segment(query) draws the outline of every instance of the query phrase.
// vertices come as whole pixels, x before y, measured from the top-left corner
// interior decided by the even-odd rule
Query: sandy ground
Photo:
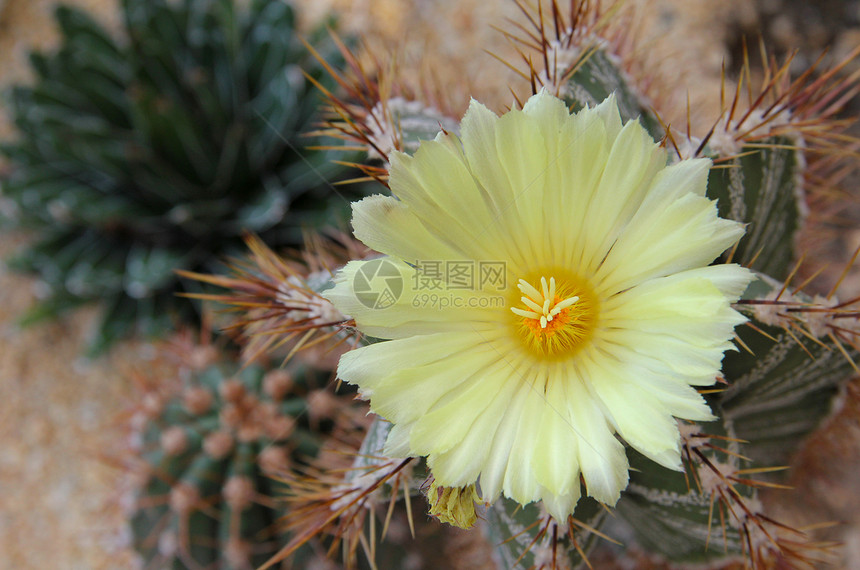
[[[111,434],[104,429],[132,395],[126,371],[144,365],[151,347],[137,343],[121,343],[107,357],[91,362],[79,357],[94,316],[93,310],[80,311],[57,323],[20,330],[14,322],[34,300],[34,280],[0,270],[0,446],[0,569],[39,568],[76,569],[129,567],[132,559],[121,543],[122,518],[115,500],[116,473],[98,459]],[[468,77],[468,93],[499,109],[512,100],[505,87],[511,74],[481,51],[485,48],[505,56],[512,49],[490,25],[505,27],[504,18],[517,16],[516,7],[508,1],[376,0],[304,0],[316,15],[333,8],[346,28],[366,32],[376,45],[396,45],[406,61],[424,56],[438,58],[442,85]],[[720,63],[728,54],[729,28],[756,24],[748,2],[644,0],[649,39],[644,45],[658,58],[672,57],[674,74],[687,80],[693,105],[712,109],[705,122],[717,114]],[[860,534],[852,525],[857,522],[856,458],[860,456],[858,389],[846,396],[845,413],[831,421],[830,430],[816,434],[816,444],[803,451],[798,481],[804,501],[782,508],[790,516],[846,521],[836,535],[846,540],[848,551],[860,551]],[[0,87],[27,80],[26,51],[50,45],[57,39],[51,23],[52,0],[8,0],[0,2]],[[115,1],[77,0],[71,3],[92,9],[108,26],[116,26]],[[9,232],[0,234],[0,258],[14,252],[26,238]],[[6,116],[0,113],[0,138],[11,133]],[[844,457],[843,467],[830,469],[834,456]],[[673,94],[684,101],[686,90]],[[669,119],[681,121],[682,111]]]

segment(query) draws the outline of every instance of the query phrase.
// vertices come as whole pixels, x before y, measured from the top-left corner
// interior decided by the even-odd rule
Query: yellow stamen
[[[513,306],[509,309],[519,318],[516,322],[518,331],[529,348],[543,356],[562,356],[572,354],[590,334],[596,323],[597,306],[596,299],[587,286],[578,278],[563,279],[559,282],[553,277],[540,276],[540,290],[525,279],[518,280],[517,288],[522,295],[520,297],[521,307]]]
[[[549,288],[545,277],[541,277],[543,295],[521,278],[517,286],[522,293],[540,296],[538,300],[524,296],[520,298],[524,304],[534,311],[523,311],[512,306],[511,310],[516,314],[525,318],[539,320],[541,328],[545,329],[550,321],[563,310],[573,305],[579,300],[579,296],[572,296],[559,302],[554,299],[556,288],[555,278],[551,278]]]

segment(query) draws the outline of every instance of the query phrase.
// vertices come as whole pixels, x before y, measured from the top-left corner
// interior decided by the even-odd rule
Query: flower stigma
[[[597,307],[593,296],[588,288],[577,279],[573,278],[556,280],[554,276],[541,276],[538,282],[540,289],[525,279],[518,279],[517,288],[522,295],[519,299],[520,306],[511,306],[510,309],[516,317],[516,327],[519,335],[530,350],[544,357],[570,356],[589,338],[596,323]]]

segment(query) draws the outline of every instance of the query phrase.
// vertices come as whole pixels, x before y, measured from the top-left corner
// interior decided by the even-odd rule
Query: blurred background
[[[0,564],[0,568],[131,568],[116,487],[116,473],[103,459],[107,426],[134,396],[128,372],[147,366],[154,352],[148,341],[124,340],[96,359],[82,357],[98,317],[98,309],[88,305],[64,315],[60,320],[22,329],[17,322],[44,293],[39,280],[0,268]],[[840,61],[860,45],[860,0],[740,0],[640,0],[644,42],[655,61],[663,61],[685,84],[686,92],[674,94],[697,110],[692,122],[705,130],[719,115],[720,66],[725,62],[728,74],[738,74],[743,60],[743,37],[754,47],[760,36],[778,58],[797,50],[791,71],[801,73],[827,49],[827,61]],[[505,0],[297,0],[300,30],[308,31],[333,14],[343,33],[360,35],[377,54],[396,54],[405,61],[437,62],[438,81],[458,108],[464,108],[470,95],[499,110],[512,102],[507,86],[513,73],[485,52],[492,52],[503,58],[513,58],[512,46],[494,27],[504,28],[519,14],[515,3]],[[792,482],[798,489],[788,502],[772,497],[774,512],[801,527],[807,521],[835,520],[841,524],[823,532],[827,538],[844,541],[844,567],[860,569],[860,427],[860,384],[854,382],[842,397],[838,412],[797,455]],[[59,37],[53,15],[57,3],[50,0],[0,0],[0,89],[33,81],[28,52],[54,47]],[[829,289],[860,242],[860,223],[857,230],[828,232],[818,227],[816,258],[833,262],[817,283],[821,290]],[[85,10],[114,33],[120,34],[118,0],[79,0],[69,3]],[[25,232],[0,229],[0,256],[6,258],[34,240]],[[16,137],[5,98],[0,100],[0,141]],[[860,295],[860,272],[852,270],[843,284],[843,297]],[[845,196],[845,217],[860,222],[856,196]],[[685,111],[681,103],[667,121],[682,125]],[[855,59],[844,71],[845,75],[860,71],[860,61]],[[470,567],[467,543],[462,543],[464,568]],[[847,115],[856,115],[860,107],[855,99]]]

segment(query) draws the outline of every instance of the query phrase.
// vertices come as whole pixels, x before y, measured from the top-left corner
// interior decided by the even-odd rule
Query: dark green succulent
[[[38,241],[11,261],[14,268],[38,273],[48,287],[48,295],[24,320],[29,323],[92,300],[103,300],[105,313],[92,347],[97,351],[131,332],[155,334],[178,315],[194,316],[192,304],[175,296],[183,288],[173,270],[212,271],[217,260],[242,250],[242,232],[256,232],[271,246],[299,245],[303,226],[334,225],[345,219],[350,195],[340,197],[329,182],[343,175],[343,168],[333,163],[328,152],[309,149],[306,134],[317,122],[318,92],[303,73],[325,84],[330,80],[299,40],[293,9],[282,0],[253,0],[240,10],[232,0],[122,0],[123,38],[119,42],[84,12],[63,6],[55,13],[63,36],[57,52],[31,54],[35,84],[11,91],[10,108],[20,136],[0,148],[10,165],[1,187],[7,215],[16,226],[35,231]],[[336,50],[323,31],[308,39],[330,61],[337,61]]]

